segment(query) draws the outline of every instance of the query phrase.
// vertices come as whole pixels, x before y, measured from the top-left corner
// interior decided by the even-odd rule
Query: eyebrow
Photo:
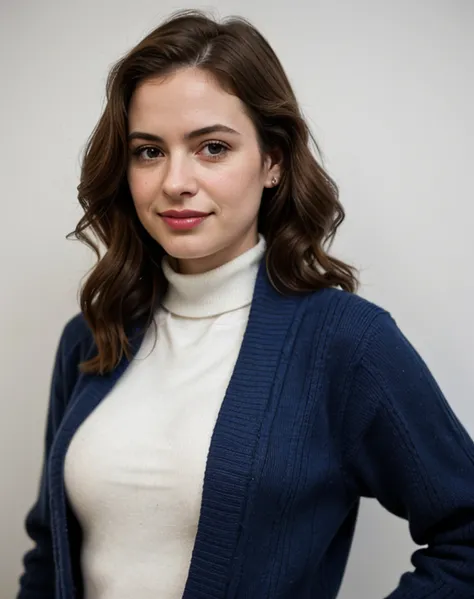
[[[227,133],[237,135],[241,134],[229,127],[222,124],[215,124],[192,131],[184,135],[184,140],[190,140],[212,133]],[[128,140],[129,142],[136,138],[159,143],[164,143],[164,139],[160,136],[144,132],[134,131],[128,135]]]

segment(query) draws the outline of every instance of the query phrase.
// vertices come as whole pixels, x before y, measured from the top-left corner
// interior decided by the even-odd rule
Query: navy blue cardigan
[[[188,599],[332,599],[337,596],[350,548],[360,497],[374,497],[392,513],[408,520],[412,537],[420,547],[412,557],[414,572],[404,573],[389,599],[472,599],[474,595],[474,444],[448,405],[426,365],[386,311],[355,295],[333,289],[287,298],[272,290],[262,261],[258,276],[249,319],[241,350],[219,414],[209,450],[198,530],[183,598]],[[104,376],[79,374],[77,364],[94,353],[93,338],[80,314],[67,323],[59,343],[52,380],[43,469],[39,495],[26,520],[26,528],[36,546],[25,555],[18,599],[71,599],[83,596],[80,568],[81,531],[65,495],[63,465],[69,441],[80,424],[103,399],[127,367],[126,359],[110,374]],[[141,344],[137,336],[134,353]]]

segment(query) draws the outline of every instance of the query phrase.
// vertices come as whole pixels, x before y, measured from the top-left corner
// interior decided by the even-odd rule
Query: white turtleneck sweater
[[[161,265],[170,287],[157,315],[158,335],[154,345],[153,326],[149,330],[137,355],[111,392],[79,428],[71,442],[65,459],[65,480],[67,495],[84,532],[81,560],[85,599],[180,599],[184,591],[198,524],[206,460],[214,427],[241,345],[249,314],[259,263],[265,252],[265,240],[261,236],[256,246],[225,265],[203,274],[187,275],[175,273],[167,256]]]

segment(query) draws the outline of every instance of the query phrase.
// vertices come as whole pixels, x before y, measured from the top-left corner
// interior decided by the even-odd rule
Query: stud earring
[[[275,185],[276,185],[278,181],[276,177],[273,177],[271,181],[272,184]]]

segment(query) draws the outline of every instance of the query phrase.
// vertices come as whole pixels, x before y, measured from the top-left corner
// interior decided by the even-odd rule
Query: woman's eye
[[[145,147],[140,147],[133,151],[133,154],[141,160],[146,161],[150,161],[158,157],[157,155],[151,155],[149,154],[155,152],[160,153],[160,150],[157,148],[149,146],[143,146]]]
[[[161,156],[161,150],[152,146],[141,146],[132,151],[133,155],[139,160],[143,162],[150,162],[155,160]],[[229,149],[223,142],[207,142],[201,151],[206,150],[205,154],[206,158],[216,160],[223,157]]]
[[[208,150],[207,157],[212,158],[219,158],[223,156],[227,152],[229,148],[224,144],[220,142],[209,142],[205,144],[204,149]]]

